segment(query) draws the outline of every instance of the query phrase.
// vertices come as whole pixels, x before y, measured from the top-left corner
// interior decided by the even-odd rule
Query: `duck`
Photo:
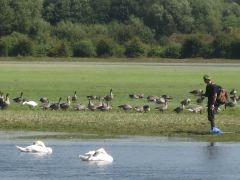
[[[21,92],[20,96],[13,99],[13,101],[17,102],[15,103],[19,103],[23,102],[23,92]]]
[[[90,151],[88,152],[83,155],[79,155],[79,158],[83,161],[98,161],[113,162],[113,157],[106,152],[103,148],[101,148],[96,150]]]
[[[34,108],[34,107],[38,106],[38,103],[34,101],[30,100],[23,100],[23,103],[21,104],[29,106],[30,108]]]
[[[10,104],[9,94],[7,93],[5,97],[5,99],[3,99],[0,103],[0,109],[4,109],[8,108],[8,107]]]
[[[49,105],[51,106],[49,108],[52,110],[59,110],[60,108],[60,103],[62,98],[60,97],[58,102],[57,103],[53,103]]]
[[[67,102],[62,103],[61,102],[60,107],[62,110],[66,110],[70,108],[71,100],[70,102],[71,97],[69,95],[67,98]]]
[[[133,107],[132,106],[127,104],[122,104],[124,105],[120,105],[117,107],[121,108],[126,111],[129,110],[133,109]]]
[[[112,101],[114,97],[113,93],[111,92],[114,90],[110,89],[110,92],[108,96],[107,94],[104,98],[105,101]]]
[[[72,95],[71,99],[74,104],[77,100],[77,96],[76,93],[78,92],[75,91],[73,97]]]
[[[16,148],[22,152],[35,153],[44,153],[51,154],[53,152],[52,148],[48,147],[47,148],[43,142],[38,140],[39,141],[35,141],[32,145],[25,147],[16,146]]]
[[[202,114],[204,110],[204,107],[202,106],[194,106],[196,107],[192,107],[185,109],[188,111],[194,113],[198,113]]]

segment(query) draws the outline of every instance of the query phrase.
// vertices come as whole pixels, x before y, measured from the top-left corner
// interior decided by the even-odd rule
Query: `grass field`
[[[239,119],[240,111],[240,107],[231,108],[224,110],[217,116],[216,123],[218,127],[227,132],[232,132],[221,135],[209,135],[209,124],[207,120],[207,114],[193,114],[186,112],[179,114],[174,114],[173,109],[178,106],[180,101],[187,97],[191,98],[194,104],[195,98],[188,93],[194,89],[205,89],[205,85],[202,80],[203,74],[208,74],[214,78],[214,81],[229,90],[233,88],[240,89],[240,70],[239,65],[208,65],[210,66],[192,64],[184,65],[148,63],[149,64],[133,63],[90,63],[84,62],[80,63],[54,62],[50,63],[26,62],[17,63],[13,62],[10,63],[4,62],[0,64],[0,80],[1,78],[0,90],[10,94],[11,99],[20,95],[21,90],[24,94],[24,97],[31,100],[38,101],[40,97],[47,96],[51,102],[56,102],[60,97],[65,98],[76,90],[79,103],[87,104],[87,95],[95,95],[104,96],[109,93],[110,88],[113,88],[114,98],[112,103],[113,109],[111,112],[76,112],[71,110],[66,112],[60,111],[55,112],[49,111],[43,111],[39,108],[32,110],[19,104],[12,102],[10,106],[7,110],[0,111],[0,128],[3,130],[29,130],[70,132],[72,137],[80,137],[79,133],[95,134],[101,137],[105,137],[122,135],[175,136],[184,136],[193,137],[197,139],[213,141],[240,141],[240,124]],[[164,114],[154,111],[156,104],[150,103],[146,99],[131,100],[127,95],[131,93],[144,93],[146,98],[149,94],[160,96],[167,93],[175,98],[169,103],[169,109]],[[152,110],[148,113],[124,112],[116,107],[124,103],[135,105],[140,105],[149,104]]]

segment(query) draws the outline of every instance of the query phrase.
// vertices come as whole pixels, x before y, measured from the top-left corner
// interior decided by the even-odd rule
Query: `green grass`
[[[0,90],[9,93],[11,98],[19,96],[22,90],[26,98],[37,101],[43,96],[47,96],[51,102],[55,102],[61,97],[65,98],[76,90],[80,103],[87,104],[86,95],[95,95],[104,96],[108,94],[110,88],[113,88],[113,92],[115,96],[112,104],[114,109],[110,112],[79,112],[69,111],[65,112],[61,111],[56,112],[48,111],[43,111],[39,108],[31,110],[27,107],[11,102],[11,106],[6,110],[0,112],[0,129],[5,130],[28,130],[65,132],[72,133],[70,137],[82,137],[80,134],[84,133],[89,134],[94,134],[101,137],[124,135],[171,136],[182,136],[193,137],[200,140],[235,141],[240,141],[239,126],[240,126],[239,119],[240,111],[238,107],[222,111],[216,118],[216,123],[223,131],[230,132],[223,135],[209,135],[209,126],[206,113],[202,114],[193,114],[186,112],[182,114],[175,114],[172,110],[179,105],[179,101],[189,96],[194,102],[195,98],[188,93],[190,90],[200,88],[205,90],[205,85],[202,80],[203,74],[208,74],[213,77],[215,82],[221,85],[229,90],[233,88],[240,89],[239,79],[240,75],[240,67],[233,67],[169,66],[161,66],[149,63],[144,65],[140,64],[116,63],[69,63],[65,62],[57,63],[53,62],[49,63],[27,62],[18,63],[14,62],[8,63],[5,62],[0,64],[0,75],[1,79]],[[169,110],[163,114],[154,111],[155,104],[146,102],[146,99],[132,100],[128,97],[128,93],[144,93],[145,96],[152,95],[159,95],[167,94],[175,97],[169,104]],[[152,111],[145,114],[133,112],[124,112],[116,107],[124,102],[133,105],[139,105],[150,104]]]

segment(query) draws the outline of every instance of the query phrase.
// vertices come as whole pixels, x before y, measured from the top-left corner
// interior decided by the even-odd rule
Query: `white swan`
[[[37,153],[46,153],[51,154],[52,152],[52,148],[48,147],[46,147],[44,143],[41,141],[37,141],[33,143],[34,144],[26,147],[24,147],[16,146],[16,148],[22,152],[26,152]]]
[[[25,101],[21,104],[26,105],[30,107],[35,107],[39,104],[37,102],[33,101]]]
[[[108,154],[103,148],[101,148],[95,151],[90,151],[86,153],[83,155],[79,155],[79,158],[84,161],[100,161],[111,162],[113,161],[113,157]]]

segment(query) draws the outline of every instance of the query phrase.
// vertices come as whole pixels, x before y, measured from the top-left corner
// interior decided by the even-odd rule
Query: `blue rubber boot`
[[[210,133],[215,134],[223,134],[223,131],[218,128],[214,127],[210,132]]]

